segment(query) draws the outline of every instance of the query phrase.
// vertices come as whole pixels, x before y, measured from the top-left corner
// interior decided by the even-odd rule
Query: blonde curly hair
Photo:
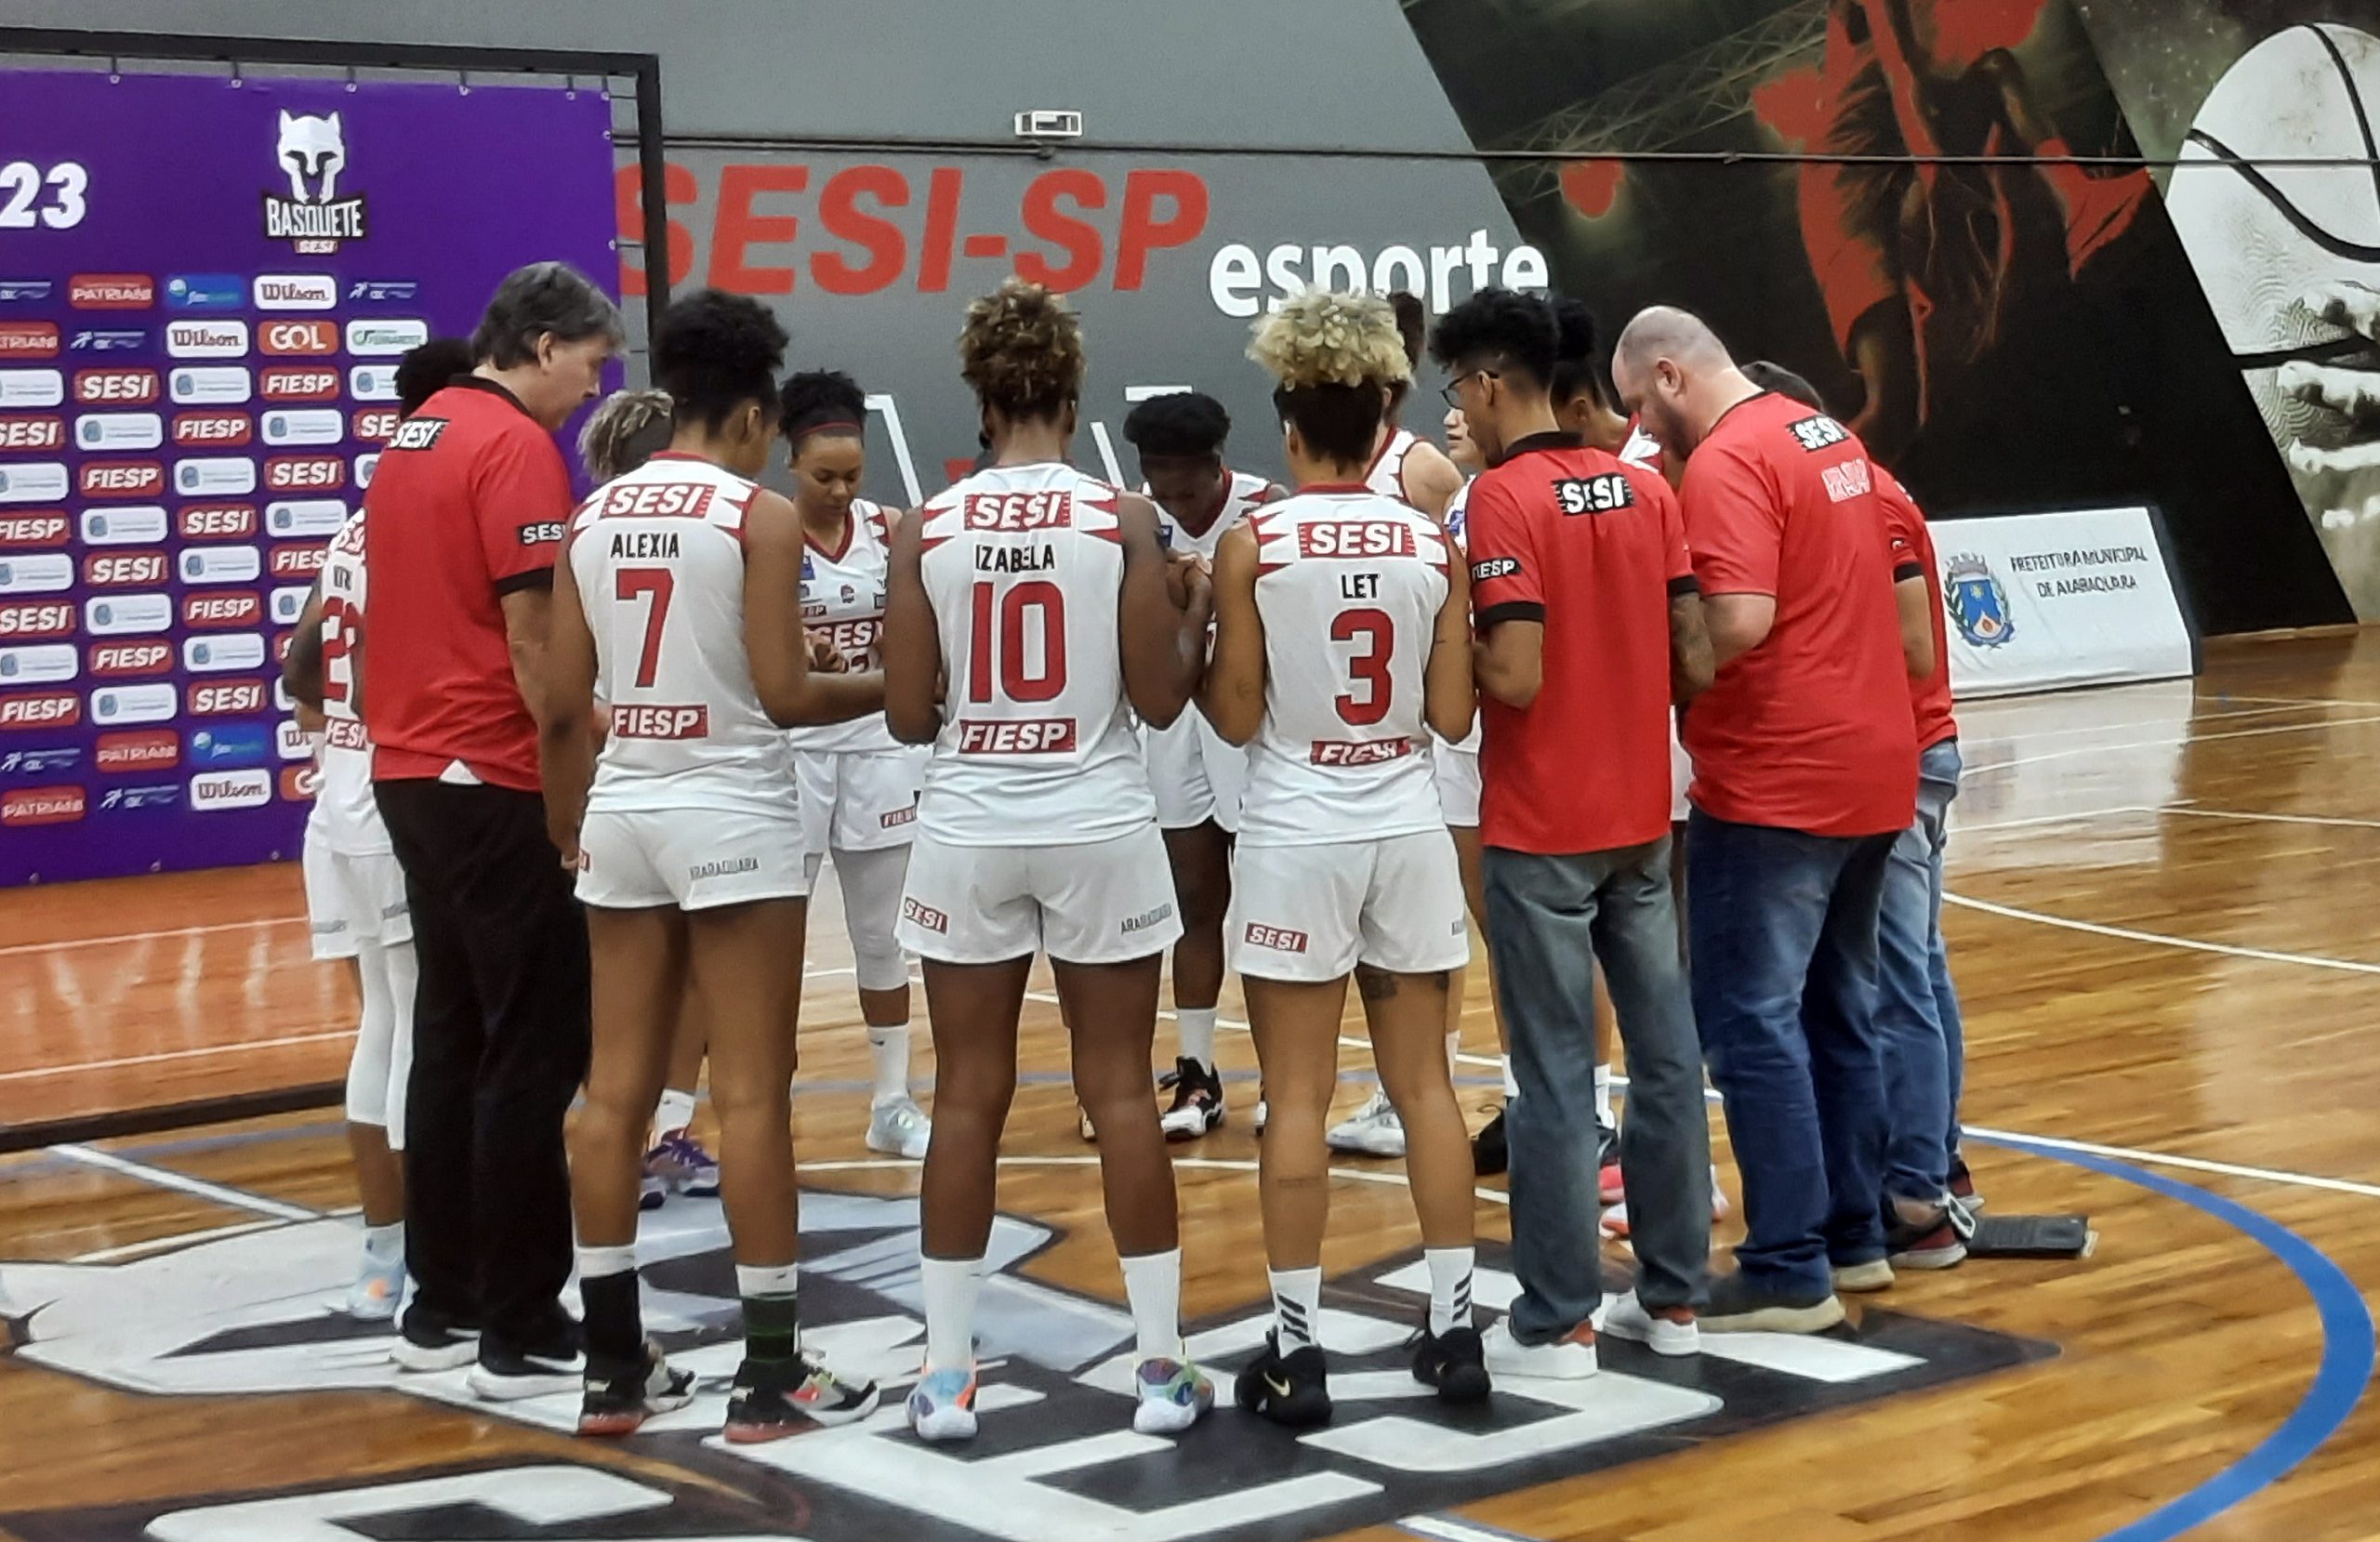
[[[1283,390],[1303,390],[1325,385],[1389,387],[1410,379],[1411,370],[1395,313],[1387,300],[1372,297],[1309,289],[1286,300],[1277,310],[1254,322],[1248,356],[1273,375]]]
[[[657,389],[624,389],[608,396],[588,418],[579,436],[578,450],[589,474],[597,481],[606,481],[636,468],[668,443],[673,430],[674,402],[669,393]]]
[[[1011,276],[993,294],[970,301],[959,341],[962,377],[983,402],[1013,417],[1053,416],[1078,395],[1087,365],[1079,320],[1064,298],[1043,286]]]

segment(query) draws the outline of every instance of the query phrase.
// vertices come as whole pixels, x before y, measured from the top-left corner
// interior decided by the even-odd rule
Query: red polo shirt
[[[1696,805],[1718,819],[1838,837],[1875,835],[1905,828],[1913,819],[1917,761],[1908,676],[1892,590],[1893,556],[1864,445],[1836,420],[1778,395],[1765,392],[1728,410],[1688,459],[1680,493],[1695,571],[1706,597],[1755,593],[1776,599],[1774,626],[1762,643],[1720,668],[1714,684],[1686,712],[1683,740],[1696,769],[1690,794]]]
[[[1542,434],[1515,442],[1503,461],[1473,482],[1467,503],[1467,541],[1476,626],[1483,635],[1507,620],[1544,624],[1542,688],[1527,709],[1482,697],[1482,839],[1488,846],[1543,854],[1569,854],[1631,848],[1670,832],[1671,599],[1695,586],[1677,499],[1659,475],[1583,445],[1574,434]]]
[[[573,501],[567,468],[553,439],[503,387],[474,377],[442,389],[401,427],[382,455],[364,500],[369,645],[364,651],[363,716],[375,745],[377,780],[457,779],[456,765],[484,783],[531,792],[540,789],[536,726],[517,687],[500,605],[505,593],[549,584]]]
[[[1920,752],[1955,735],[1940,566],[1924,516],[1903,486],[1881,466],[1871,468],[1892,545],[1895,584],[1923,575],[1930,604],[1936,666],[1929,678],[1911,680],[1910,692]]]

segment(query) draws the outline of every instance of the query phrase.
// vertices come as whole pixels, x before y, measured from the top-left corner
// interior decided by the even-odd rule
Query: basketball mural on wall
[[[2373,167],[2374,110],[2380,108],[2380,37],[2331,22],[2294,25],[2254,46],[2230,67],[2202,102],[2180,148],[2166,192],[2168,210],[2223,334],[2347,591],[2362,619],[2380,617],[2380,167]]]

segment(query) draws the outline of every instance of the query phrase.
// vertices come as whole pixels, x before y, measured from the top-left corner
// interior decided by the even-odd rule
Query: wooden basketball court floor
[[[0,1274],[20,1344],[0,1362],[0,1535],[20,1537],[1093,1537],[1784,1538],[2345,1538],[2380,1535],[2380,1417],[2365,1400],[2380,1280],[2380,634],[2215,643],[2199,681],[1968,705],[1948,928],[1967,1016],[1970,1156],[1995,1211],[2088,1211],[2097,1251],[2079,1262],[1977,1261],[1858,1301],[1857,1327],[1821,1346],[1765,1342],[1680,1363],[1606,1344],[1605,1375],[1550,1403],[1509,1392],[1488,1421],[1451,1420],[1402,1393],[1395,1348],[1420,1302],[1402,1270],[1418,1245],[1397,1164],[1341,1160],[1327,1261],[1342,1384],[1340,1423],[1303,1443],[1226,1410],[1176,1448],[1130,1436],[1110,1390],[1120,1287],[1070,1102],[1054,1008],[1035,997],[1001,1182],[1000,1283],[986,1291],[1015,1347],[986,1390],[984,1450],[923,1452],[888,1422],[728,1453],[700,1420],[602,1448],[556,1432],[566,1407],[488,1412],[449,1387],[394,1390],[377,1348],[328,1313],[350,1261],[353,1193],[334,1110],[37,1146],[0,1158]],[[0,1127],[73,1132],[78,1117],[337,1080],[351,1007],[335,973],[309,962],[295,870],[273,867],[0,894]],[[894,1373],[917,1357],[900,1262],[913,1247],[915,1168],[864,1150],[866,1053],[832,903],[814,918],[797,1116],[813,1267],[804,1288],[841,1357]],[[1181,1156],[1188,1313],[1225,1365],[1261,1326],[1264,1298],[1247,1115],[1254,1060],[1245,1035],[1224,1034],[1234,1119]],[[714,1206],[678,1200],[653,1218],[646,1252],[661,1325],[719,1326],[723,1271]],[[1493,1026],[1474,972],[1462,1093],[1475,1111],[1494,1098]],[[1479,1186],[1483,1239],[1507,1235],[1501,1179]],[[1342,1103],[1369,1091],[1356,1027]]]

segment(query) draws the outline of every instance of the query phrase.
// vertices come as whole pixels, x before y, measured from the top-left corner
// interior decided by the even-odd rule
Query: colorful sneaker
[[[403,1257],[383,1261],[365,1252],[357,1279],[352,1284],[347,1298],[346,1311],[350,1317],[362,1322],[388,1322],[397,1315],[407,1273]]]
[[[1380,1157],[1401,1158],[1406,1154],[1406,1140],[1401,1120],[1384,1090],[1377,1090],[1352,1116],[1327,1131],[1326,1143],[1332,1151]]]
[[[1199,1139],[1224,1123],[1223,1087],[1214,1068],[1186,1057],[1177,1059],[1171,1104],[1159,1121],[1167,1141],[1178,1142]]]
[[[1923,1219],[1911,1222],[1888,1214],[1886,1232],[1887,1260],[1891,1268],[1924,1271],[1946,1270],[1964,1262],[1966,1257],[1964,1239],[1957,1226],[1954,1204],[1946,1204]]]
[[[715,1158],[685,1129],[663,1133],[655,1146],[647,1153],[645,1169],[648,1176],[659,1176],[668,1185],[670,1191],[696,1197],[715,1197],[719,1193],[719,1168]]]
[[[1185,1430],[1213,1407],[1213,1387],[1194,1364],[1167,1358],[1154,1358],[1141,1362],[1135,1371],[1136,1406],[1133,1420],[1134,1431],[1144,1434],[1175,1434]]]
[[[693,1372],[671,1370],[658,1346],[647,1341],[641,1364],[616,1376],[601,1376],[591,1360],[585,1381],[577,1434],[587,1437],[623,1437],[633,1433],[650,1417],[686,1407],[693,1400]]]
[[[1487,1400],[1493,1385],[1486,1365],[1483,1338],[1474,1326],[1456,1327],[1442,1336],[1430,1333],[1425,1316],[1422,1328],[1417,1336],[1412,1372],[1417,1380],[1434,1389],[1441,1401],[1455,1404],[1474,1404]]]
[[[872,1106],[866,1139],[867,1149],[914,1161],[922,1161],[930,1145],[932,1130],[930,1119],[911,1097],[906,1095]]]
[[[1620,1157],[1619,1135],[1615,1126],[1598,1121],[1598,1179],[1600,1202],[1606,1206],[1619,1204],[1624,1199],[1625,1192]]]
[[[737,1371],[729,1401],[723,1436],[731,1443],[759,1443],[800,1432],[813,1425],[840,1426],[864,1418],[877,1408],[879,1395],[873,1381],[854,1385],[842,1381],[822,1364],[804,1353],[785,1361],[745,1360]]]
[[[1604,1209],[1598,1224],[1599,1232],[1606,1238],[1620,1241],[1629,1240],[1631,1233],[1631,1225],[1626,1203],[1624,1199]]]
[[[972,1365],[963,1370],[928,1370],[914,1386],[906,1404],[909,1427],[922,1441],[941,1443],[972,1439],[977,1431],[977,1420],[973,1405],[977,1385]]]
[[[1642,1306],[1633,1289],[1614,1300],[1605,1311],[1600,1326],[1603,1334],[1623,1340],[1646,1344],[1662,1356],[1685,1356],[1699,1352],[1699,1331],[1695,1313],[1689,1307],[1676,1307],[1649,1311]]]
[[[1326,1359],[1319,1346],[1306,1345],[1285,1356],[1279,1351],[1276,1335],[1268,1333],[1265,1351],[1236,1377],[1235,1400],[1242,1410],[1256,1413],[1276,1423],[1291,1428],[1311,1428],[1329,1423],[1333,1410],[1328,1390]]]
[[[1509,1170],[1509,1153],[1505,1125],[1505,1110],[1501,1103],[1492,1117],[1473,1139],[1472,1145],[1475,1175],[1484,1177],[1503,1174]]]

